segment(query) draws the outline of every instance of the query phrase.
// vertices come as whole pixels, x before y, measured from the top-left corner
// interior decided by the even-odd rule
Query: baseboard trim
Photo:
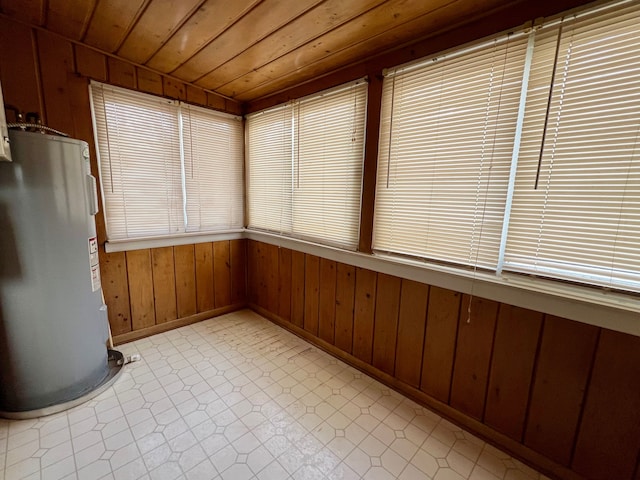
[[[524,463],[550,477],[565,480],[586,480],[585,478],[566,467],[557,463],[524,445],[440,401],[357,358],[345,352],[296,325],[253,303],[249,303],[247,307],[283,328],[386,385],[474,434],[491,444],[507,452]]]
[[[153,326],[121,334],[113,337],[114,345],[119,345],[164,332],[192,324],[218,316],[235,311],[243,309],[248,306],[244,303],[240,303],[218,308],[204,312],[199,313],[178,319],[154,325]]]

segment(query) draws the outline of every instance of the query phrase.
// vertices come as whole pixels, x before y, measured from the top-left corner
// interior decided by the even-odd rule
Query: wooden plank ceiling
[[[0,0],[0,7],[5,15],[46,29],[127,60],[240,101],[252,101],[326,74],[376,55],[451,28],[517,2],[498,0]]]

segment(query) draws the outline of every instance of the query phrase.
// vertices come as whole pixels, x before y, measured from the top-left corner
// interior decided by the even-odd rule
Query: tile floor
[[[143,360],[129,365],[114,386],[91,402],[54,416],[24,421],[0,421],[0,476],[6,480],[109,479],[195,480],[338,479],[532,480],[546,478],[502,452],[275,325],[247,309],[121,346],[120,350],[127,355],[139,352]]]

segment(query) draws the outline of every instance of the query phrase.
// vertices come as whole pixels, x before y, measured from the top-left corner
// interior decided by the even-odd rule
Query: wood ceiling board
[[[231,28],[227,30],[172,73],[178,77],[191,82],[199,79],[217,67],[284,26],[306,12],[322,0],[282,0],[278,2],[262,2],[243,17]]]
[[[358,2],[344,2],[344,0],[328,0],[308,11],[283,27],[279,30],[213,70],[199,80],[198,83],[210,85],[211,90],[217,88],[241,77],[254,69],[259,68],[299,47],[304,45],[373,8],[383,3],[386,0],[362,0]]]
[[[46,28],[74,40],[80,40],[86,31],[96,5],[96,0],[48,0]]]
[[[202,4],[204,0],[182,0],[178,2],[174,0],[152,0],[136,24],[127,37],[118,51],[118,55],[137,63],[143,64],[159,50],[162,46],[179,28]]]
[[[0,0],[0,7],[2,12],[16,19],[36,25],[41,25],[45,22],[44,0],[22,0],[18,1],[14,0]]]
[[[149,67],[167,73],[174,70],[232,25],[248,11],[261,1],[259,0],[207,0],[179,29],[151,58],[146,64]]]
[[[439,1],[440,8],[420,15],[414,10],[412,14],[407,7],[400,8],[400,3],[404,5],[415,3],[410,1],[394,2],[394,8],[386,11],[386,16],[370,12],[372,22],[362,17],[337,29],[275,61],[215,90],[220,93],[234,98],[240,101],[249,101],[263,97],[343,68],[370,56],[379,54],[421,37],[426,37],[430,31],[434,34],[456,27],[462,17],[471,21],[495,8],[510,5],[498,0],[487,0],[479,2],[470,2],[466,0]],[[346,46],[344,39],[357,34],[360,29],[373,33],[366,39],[359,43]],[[401,9],[403,13],[391,23],[388,16]],[[388,4],[379,8],[386,9],[392,5]]]
[[[88,44],[107,52],[112,52],[116,51],[149,2],[149,0],[99,0],[88,29],[83,40],[84,43]]]

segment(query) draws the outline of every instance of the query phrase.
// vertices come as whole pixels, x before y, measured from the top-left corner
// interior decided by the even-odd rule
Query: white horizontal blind
[[[186,198],[187,231],[210,231],[243,228],[243,160],[244,130],[241,118],[190,105],[182,104],[181,108]]]
[[[246,122],[246,143],[247,201],[248,227],[270,231],[282,234],[291,232],[292,217],[291,213],[292,191],[292,116],[293,106],[289,104],[248,116]]]
[[[434,60],[423,66],[399,69],[384,79],[376,194],[373,248],[378,250],[479,267],[496,268],[498,254],[527,41],[525,34],[514,37],[493,40],[466,53]]]
[[[624,7],[578,18],[567,17],[562,25],[538,32],[527,101],[525,121],[505,256],[505,269],[633,290],[640,291],[640,104],[640,4],[632,2]],[[555,76],[550,94],[556,53]]]
[[[318,239],[346,248],[355,249],[358,243],[364,146],[364,130],[367,90],[367,83],[361,82],[344,89],[302,100],[298,103],[295,119],[297,123],[294,156],[293,213],[292,233],[296,236]]]
[[[355,250],[358,242],[367,86],[365,82],[360,81],[246,117],[248,217],[248,227],[266,230]]]
[[[104,198],[108,238],[113,240],[158,235],[176,234],[184,231],[182,203],[181,168],[179,144],[178,111],[176,103],[169,100],[92,82],[91,87],[102,188]]]

